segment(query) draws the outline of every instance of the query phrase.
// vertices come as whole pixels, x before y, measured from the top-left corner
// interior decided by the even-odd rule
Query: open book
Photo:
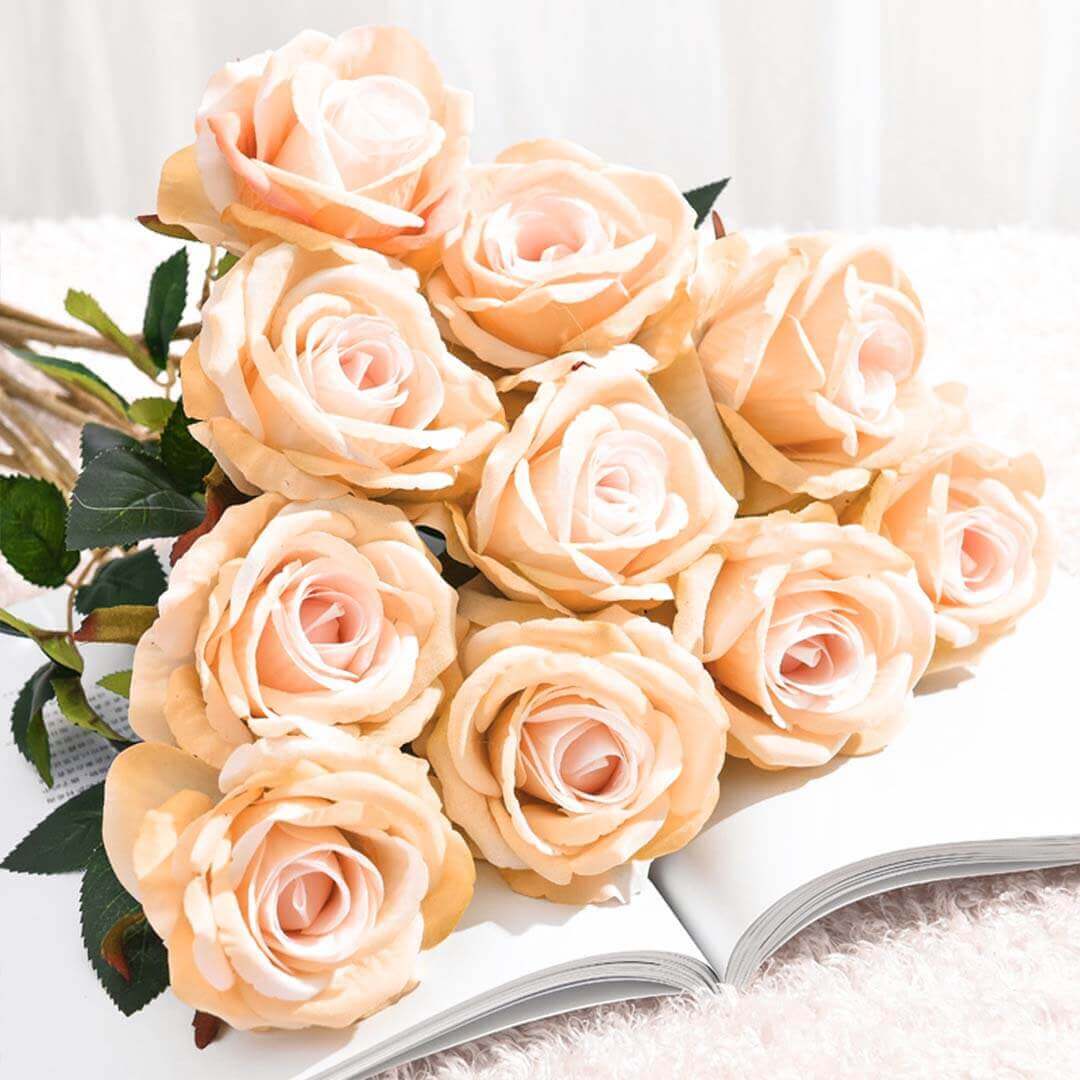
[[[762,772],[730,758],[722,775],[720,803],[711,823],[689,847],[654,864],[640,892],[627,905],[574,909],[516,895],[481,866],[474,900],[455,934],[422,957],[421,983],[410,995],[351,1030],[228,1034],[203,1052],[195,1051],[190,1033],[191,1011],[167,993],[127,1020],[108,1001],[83,957],[78,922],[78,877],[2,877],[0,919],[6,940],[0,974],[0,1075],[64,1078],[81,1074],[142,1077],[150,1060],[155,1078],[259,1076],[261,1080],[326,1080],[360,1077],[512,1025],[599,1002],[746,983],[765,959],[801,928],[845,903],[886,889],[936,879],[1080,862],[1080,722],[1067,674],[1075,662],[1075,613],[1080,607],[1080,585],[1060,574],[1045,602],[988,655],[976,678],[938,677],[918,693],[910,726],[877,756],[838,760],[816,771]],[[55,788],[47,798],[34,772],[10,745],[0,750],[0,846],[6,852],[54,805],[101,776],[113,754],[97,740],[58,725],[53,715]],[[5,637],[0,699],[5,710],[39,659],[30,645]],[[130,649],[93,647],[86,685],[101,674],[130,666]],[[57,605],[48,599],[21,606],[21,614],[42,624],[57,620]],[[110,722],[122,722],[126,702],[100,690],[93,700]]]

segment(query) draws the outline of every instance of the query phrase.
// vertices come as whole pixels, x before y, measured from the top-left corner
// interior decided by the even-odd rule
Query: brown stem
[[[69,593],[67,598],[66,613],[67,630],[69,634],[74,633],[74,604],[77,590],[87,579],[91,571],[105,561],[111,549],[94,549],[85,563],[75,571],[73,575],[66,582],[69,588]]]

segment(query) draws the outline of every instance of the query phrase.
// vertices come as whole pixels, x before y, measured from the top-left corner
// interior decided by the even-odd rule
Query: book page
[[[757,917],[790,892],[821,875],[872,856],[928,846],[1023,838],[1080,836],[1080,799],[1077,795],[1077,770],[1080,759],[1080,709],[1069,677],[1076,667],[1076,613],[1080,608],[1080,583],[1059,571],[1043,604],[1025,617],[1014,634],[992,646],[975,674],[939,675],[928,680],[935,689],[917,692],[910,724],[880,753],[862,758],[838,758],[822,769],[767,772],[730,758],[722,774],[720,803],[710,823],[694,843],[654,865],[652,877],[717,970],[723,973],[735,944]]]
[[[79,874],[40,876],[0,872],[0,925],[5,936],[0,976],[0,1076],[64,1079],[89,1073],[95,1076],[142,1077],[150,1060],[159,1080],[228,1080],[245,1074],[268,1080],[354,1075],[372,1048],[390,1041],[410,1047],[446,1046],[513,1023],[597,1002],[710,984],[714,979],[698,949],[649,881],[629,904],[574,908],[516,895],[487,867],[480,867],[475,896],[458,929],[436,948],[421,955],[418,988],[395,1005],[346,1031],[254,1032],[228,1031],[206,1051],[195,1050],[191,1027],[193,1011],[167,991],[130,1019],[121,1015],[100,986],[84,952],[79,923]],[[0,786],[4,812],[0,817],[0,853],[5,854],[55,806],[102,777],[114,755],[102,739],[65,725],[51,702],[45,712],[52,739],[55,786],[50,793],[12,743],[9,724],[0,725]],[[127,701],[93,685],[102,674],[131,667],[131,647],[91,645],[83,650],[88,664],[84,684],[94,707],[113,725],[123,729]],[[22,683],[43,661],[34,645],[7,635],[1,639],[0,704],[5,719]],[[52,597],[17,607],[19,615],[44,626],[60,626],[63,607]],[[539,996],[484,1022],[486,1011],[515,1001],[501,989],[524,980]]]

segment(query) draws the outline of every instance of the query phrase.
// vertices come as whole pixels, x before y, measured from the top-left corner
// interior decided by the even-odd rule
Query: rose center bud
[[[483,247],[489,264],[493,269],[516,276],[533,277],[540,270],[568,257],[592,255],[611,250],[615,239],[594,207],[582,199],[551,194],[541,194],[524,198],[500,206],[490,215],[484,226]]]
[[[301,623],[308,640],[313,644],[339,643],[348,639],[343,633],[343,617],[345,613],[345,607],[340,601],[329,599],[323,596],[313,596],[302,603],[300,610]]]
[[[635,432],[615,431],[602,436],[596,442],[583,478],[584,482],[577,501],[579,512],[592,527],[590,535],[580,535],[574,539],[596,539],[595,530],[617,537],[655,532],[666,506],[668,460],[660,444],[647,435]]]
[[[619,745],[603,725],[591,724],[579,732],[568,745],[560,765],[560,776],[565,784],[580,794],[591,795],[601,794],[607,789],[622,761]]]
[[[284,570],[291,575],[261,634],[256,652],[257,673],[263,686],[287,692],[304,692],[335,684],[325,682],[341,677],[362,678],[393,659],[387,651],[387,627],[379,591],[366,582],[326,572],[322,566]]]
[[[609,710],[586,699],[574,695],[556,699],[533,710],[521,726],[520,761],[524,777],[523,789],[529,794],[572,811],[586,810],[589,803],[613,803],[624,799],[635,788],[640,764],[634,749],[626,740],[635,733],[621,731],[627,723]]]
[[[279,961],[306,960],[326,962],[352,955],[374,925],[386,897],[386,885],[378,867],[364,852],[353,848],[337,829],[316,829],[320,839],[309,838],[309,830],[279,825],[272,827],[258,862],[254,864],[246,894],[254,899],[266,945]]]
[[[791,708],[819,711],[845,708],[861,699],[872,684],[876,671],[876,661],[863,635],[849,616],[841,611],[821,607],[812,599],[798,597],[777,602],[773,622],[767,634],[765,654],[767,683],[776,699]]]
[[[324,872],[313,871],[299,876],[283,889],[278,897],[277,910],[278,918],[282,928],[287,931],[307,930],[322,911],[335,887],[333,880]]]
[[[326,143],[345,189],[356,190],[381,179],[408,162],[421,148],[429,128],[430,110],[424,97],[416,88],[397,78],[381,74],[350,80],[335,81],[328,85],[321,98],[321,109]]]
[[[1016,525],[989,507],[972,507],[965,509],[954,509],[946,516],[945,533],[947,556],[946,571],[943,577],[943,592],[948,600],[970,606],[990,602],[1008,593],[1012,587],[1023,541],[1017,532]]]
[[[357,315],[338,320],[333,318],[320,320],[309,330],[304,345],[319,399],[328,412],[354,416],[374,422],[385,423],[408,401],[410,384],[415,370],[415,356],[392,325],[379,318]]]
[[[780,673],[785,679],[807,689],[813,689],[833,682],[839,677],[849,677],[854,664],[855,649],[850,640],[841,634],[833,633],[821,633],[803,639],[790,646],[784,654],[780,667]]]
[[[869,422],[878,423],[886,418],[895,403],[898,385],[910,376],[914,366],[914,346],[910,335],[887,308],[876,304],[868,304],[863,311],[863,320],[857,332],[861,339],[853,363],[849,364],[837,399],[838,403]]]

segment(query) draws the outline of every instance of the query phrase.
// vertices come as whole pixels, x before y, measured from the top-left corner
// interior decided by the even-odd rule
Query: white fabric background
[[[563,1017],[498,1036],[379,1080],[825,1080],[1072,1080],[1080,1076],[1080,867],[1001,878],[971,879],[903,890],[846,907],[795,937],[747,990],[702,998],[615,1005]],[[932,381],[961,378],[971,384],[971,404],[981,436],[1001,447],[1033,447],[1048,465],[1047,506],[1059,524],[1062,572],[1080,575],[1080,388],[1076,362],[1080,352],[1080,247],[1073,236],[1030,229],[962,230],[880,229],[874,236],[893,248],[924,302],[930,333],[924,373]],[[116,217],[65,222],[0,223],[0,279],[5,300],[62,320],[65,289],[89,286],[123,327],[138,326],[150,270],[177,245]],[[131,397],[149,386],[122,358],[60,350],[60,354],[89,363]],[[0,603],[7,604],[35,591],[0,565]],[[1067,718],[1076,718],[1076,694],[1066,673],[1061,705]],[[87,1079],[102,1077],[99,1046],[87,1046]],[[192,257],[194,274],[204,266],[204,252]],[[14,975],[0,963],[0,986]],[[919,778],[912,778],[911,798],[919,799]],[[20,888],[13,878],[0,880],[0,888]],[[1017,717],[1017,738],[1024,738],[1024,717]]]
[[[1080,229],[1080,6],[1072,0],[461,0],[173,0],[0,0],[0,218],[51,217],[151,209],[161,160],[191,138],[193,114],[206,79],[222,62],[279,45],[306,25],[333,33],[369,21],[406,25],[429,45],[450,81],[473,91],[478,105],[474,157],[483,160],[511,142],[538,135],[572,137],[612,160],[668,172],[685,188],[730,173],[735,179],[722,207],[731,224],[825,225],[860,229],[877,223],[985,226],[1014,223]]]

